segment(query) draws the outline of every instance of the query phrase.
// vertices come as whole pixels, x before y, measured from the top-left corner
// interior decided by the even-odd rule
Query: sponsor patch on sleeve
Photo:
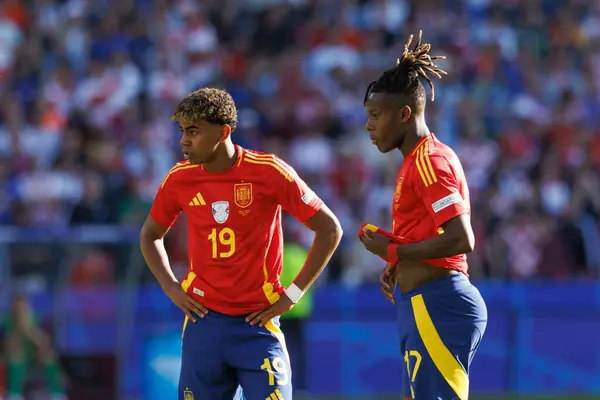
[[[432,208],[435,213],[437,213],[442,210],[453,204],[459,203],[463,200],[461,195],[458,193],[453,193],[433,203],[432,204]]]
[[[315,193],[312,191],[307,191],[301,198],[301,199],[304,203],[308,205],[313,199],[315,197]]]

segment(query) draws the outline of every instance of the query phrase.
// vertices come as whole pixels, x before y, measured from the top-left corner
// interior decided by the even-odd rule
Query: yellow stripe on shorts
[[[449,385],[454,391],[460,400],[468,400],[469,388],[469,380],[467,374],[461,365],[444,344],[437,331],[429,314],[422,295],[415,295],[411,300],[416,323],[419,334],[430,357],[435,365]]]

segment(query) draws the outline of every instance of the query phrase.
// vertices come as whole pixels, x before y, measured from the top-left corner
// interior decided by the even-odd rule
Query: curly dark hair
[[[237,125],[237,111],[235,103],[232,97],[227,91],[215,88],[201,88],[185,96],[177,105],[175,111],[170,120],[179,121],[185,120],[190,121],[195,121],[204,120],[210,123],[222,125],[228,124],[233,132]]]
[[[376,80],[371,82],[366,91],[364,99],[365,105],[368,98],[371,93],[380,92],[394,94],[401,94],[413,96],[416,104],[424,106],[426,99],[425,89],[421,83],[420,78],[424,79],[428,84],[431,90],[431,100],[435,100],[435,87],[429,75],[430,74],[440,79],[446,72],[438,67],[434,62],[434,60],[446,59],[444,56],[429,56],[431,45],[427,43],[422,43],[422,31],[419,31],[418,39],[411,50],[410,48],[413,38],[412,34],[405,45],[401,58],[397,59],[396,66],[386,71]]]

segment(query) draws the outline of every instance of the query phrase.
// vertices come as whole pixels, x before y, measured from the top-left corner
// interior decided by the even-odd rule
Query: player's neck
[[[405,139],[399,149],[403,155],[404,158],[406,158],[414,148],[419,141],[424,137],[430,135],[431,133],[425,122],[424,118],[420,118],[415,121],[414,131],[407,135]]]
[[[224,172],[232,168],[236,161],[238,155],[237,152],[237,148],[231,141],[227,141],[220,146],[217,150],[216,158],[212,162],[208,163],[204,163],[202,166],[204,170],[211,173],[215,173]]]

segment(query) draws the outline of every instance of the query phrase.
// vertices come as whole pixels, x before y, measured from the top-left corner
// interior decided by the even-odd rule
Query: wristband
[[[295,304],[300,300],[304,293],[296,284],[292,283],[284,292],[287,297]]]
[[[387,247],[386,252],[386,256],[387,260],[390,264],[395,265],[399,260],[399,258],[397,253],[397,249],[399,245],[395,243],[390,243]]]

